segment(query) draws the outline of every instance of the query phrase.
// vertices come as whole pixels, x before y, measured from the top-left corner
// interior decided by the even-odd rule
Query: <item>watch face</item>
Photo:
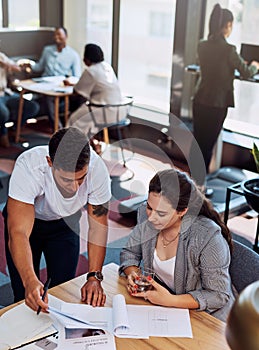
[[[101,271],[96,271],[94,272],[89,272],[87,275],[87,280],[91,277],[95,277],[97,280],[102,281],[103,279],[103,275]]]
[[[101,271],[96,271],[95,276],[98,280],[102,281],[103,279],[103,275]]]

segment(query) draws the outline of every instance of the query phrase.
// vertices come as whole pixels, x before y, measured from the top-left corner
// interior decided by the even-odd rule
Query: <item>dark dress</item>
[[[198,56],[200,67],[200,76],[197,84],[193,102],[193,134],[201,150],[204,160],[207,173],[212,155],[212,151],[222,127],[227,114],[228,107],[234,107],[234,101],[233,84],[235,69],[238,70],[241,76],[246,79],[257,73],[257,68],[254,66],[248,66],[242,58],[237,52],[235,46],[228,44],[224,37],[220,35],[200,42],[198,46]],[[204,179],[201,179],[199,175],[199,169],[197,169],[197,174],[191,174],[199,185],[203,184]],[[191,151],[191,162],[195,162],[195,152]]]

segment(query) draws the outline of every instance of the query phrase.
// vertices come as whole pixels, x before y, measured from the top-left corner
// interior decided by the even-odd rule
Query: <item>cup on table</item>
[[[144,292],[148,290],[152,289],[151,279],[153,279],[155,274],[153,270],[151,269],[141,269],[135,279],[135,281],[134,281],[137,286],[137,292]]]

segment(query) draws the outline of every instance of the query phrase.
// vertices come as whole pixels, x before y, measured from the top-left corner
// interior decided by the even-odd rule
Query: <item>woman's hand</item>
[[[136,293],[137,285],[135,284],[135,280],[138,276],[138,271],[134,270],[130,272],[127,276],[127,289],[130,294],[135,293]]]
[[[257,61],[253,61],[252,60],[251,65],[254,65],[259,71],[259,62]]]
[[[168,290],[152,279],[150,280],[152,287],[153,288],[144,292],[134,292],[133,291],[132,296],[139,297],[141,297],[149,301],[153,304],[154,304],[162,306],[172,306],[172,300],[175,296],[168,291]]]

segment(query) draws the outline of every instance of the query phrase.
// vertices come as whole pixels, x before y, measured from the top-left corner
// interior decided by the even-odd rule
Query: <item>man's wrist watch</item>
[[[91,271],[93,272],[88,272],[87,275],[87,278],[86,276],[87,282],[90,277],[95,277],[98,281],[102,281],[103,279],[103,275],[101,271]]]

